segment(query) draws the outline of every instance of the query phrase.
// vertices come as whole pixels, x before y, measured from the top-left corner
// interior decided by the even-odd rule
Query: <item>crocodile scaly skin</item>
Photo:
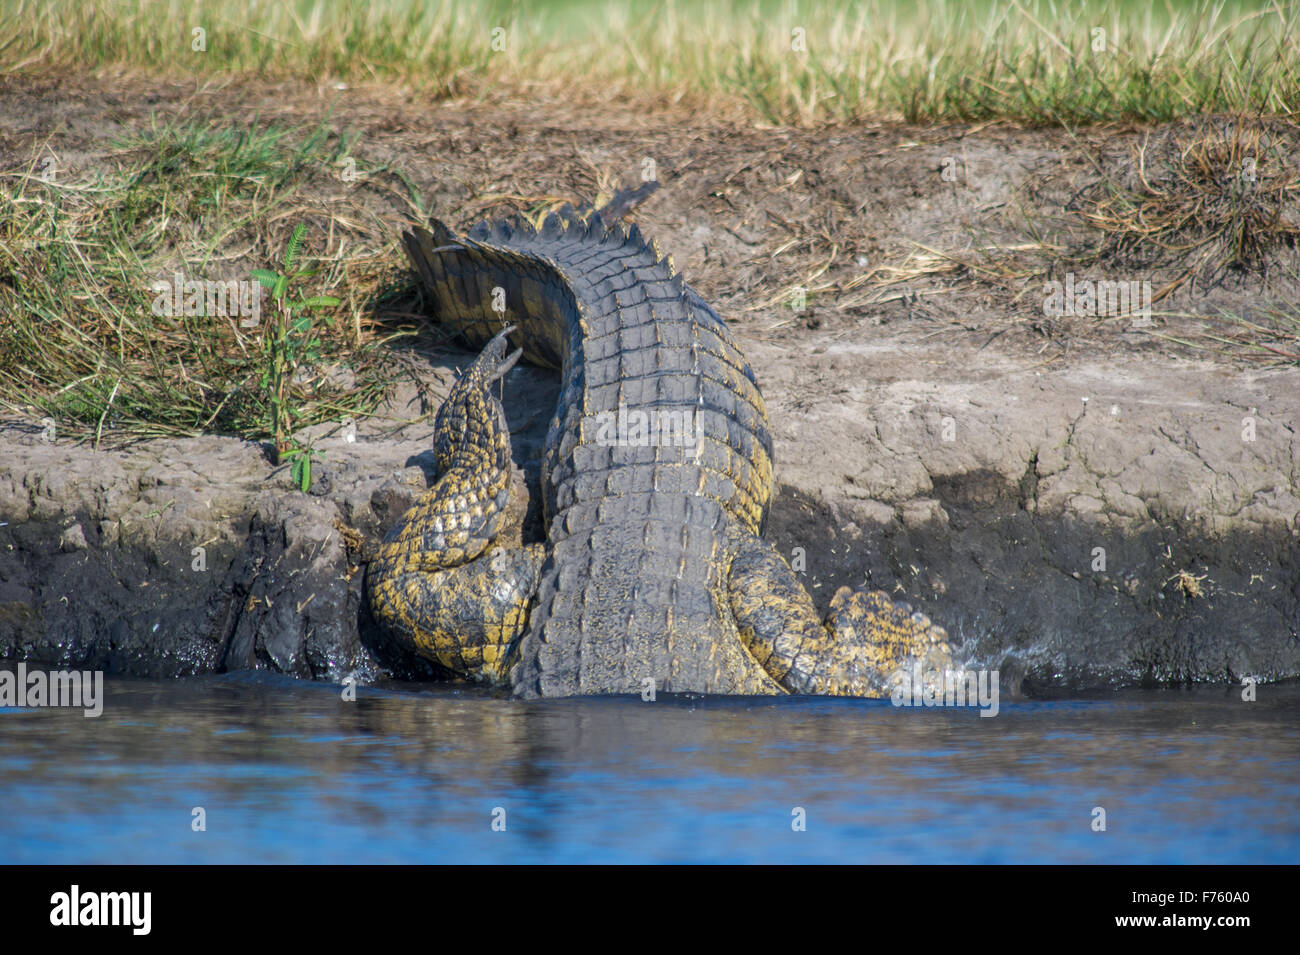
[[[951,660],[944,630],[883,594],[839,590],[824,622],[783,558],[759,536],[773,491],[773,459],[766,411],[754,374],[725,325],[636,226],[606,225],[598,210],[564,208],[536,228],[517,220],[481,223],[461,237],[439,221],[404,235],[404,243],[438,321],[485,348],[440,409],[434,438],[442,478],[390,533],[368,573],[367,586],[375,616],[412,649],[470,678],[509,685],[523,697],[656,691],[738,694],[806,693],[873,696],[886,694],[893,673],[918,661],[942,669]],[[541,472],[547,542],[520,548],[495,545],[509,493],[509,437],[501,407],[488,386],[508,367],[507,338],[530,362],[559,369],[563,386],[547,436]]]

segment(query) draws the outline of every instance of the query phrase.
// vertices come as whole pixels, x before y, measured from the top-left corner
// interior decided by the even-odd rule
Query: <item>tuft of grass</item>
[[[292,476],[305,493],[310,487],[312,463],[317,453],[309,443],[303,444],[293,439],[294,425],[302,419],[302,412],[292,404],[291,395],[294,380],[305,365],[320,361],[322,345],[319,328],[313,321],[312,311],[337,307],[341,301],[333,296],[307,296],[300,291],[300,282],[317,274],[316,270],[298,266],[298,259],[307,227],[300,223],[292,233],[282,259],[282,271],[259,269],[253,270],[252,277],[271,293],[274,309],[272,321],[262,340],[263,364],[260,384],[268,404],[268,425],[272,437],[276,463],[289,459],[293,461]],[[324,319],[326,329],[333,324],[327,314]]]
[[[1137,267],[1176,267],[1182,271],[1175,285],[1191,278],[1217,282],[1230,270],[1263,272],[1279,248],[1295,248],[1300,237],[1300,167],[1293,162],[1297,143],[1294,133],[1278,133],[1260,119],[1239,117],[1208,118],[1168,130],[1153,142],[1149,137],[1136,149],[1127,174],[1108,175],[1086,190],[1078,209],[1081,220],[1102,232],[1100,256]]]
[[[292,0],[283,4],[251,0],[55,0],[0,0],[0,71],[116,67],[203,78],[235,74],[329,82],[400,82],[441,97],[527,96],[539,86],[597,107],[610,95],[643,96],[717,110],[735,109],[770,123],[857,122],[891,116],[915,122],[1005,119],[1034,124],[1082,124],[1117,121],[1162,122],[1190,115],[1239,111],[1291,115],[1300,99],[1300,46],[1296,1],[1146,4],[1135,0],[1087,0],[1066,5],[1047,0],[847,0],[828,4],[789,0],[683,0],[588,2],[581,0]]]
[[[297,195],[309,184],[318,194],[323,176],[338,181],[337,165],[352,143],[324,127],[298,131],[253,125],[236,130],[193,122],[161,127],[115,144],[108,160],[72,179],[35,156],[25,170],[0,176],[0,404],[18,413],[51,419],[61,434],[98,441],[215,433],[259,439],[276,435],[271,395],[292,411],[295,429],[369,413],[388,390],[387,374],[362,317],[391,278],[395,239],[386,225],[351,226],[340,212],[325,216]],[[263,380],[269,354],[276,352],[278,321],[268,321],[259,305],[252,314],[235,306],[240,281],[256,290],[252,270],[285,244],[285,222],[299,216],[328,223],[334,251],[316,257],[318,286],[304,293],[331,321],[311,330],[312,350],[296,356],[286,381],[269,390]],[[383,169],[361,165],[361,177],[382,178]]]

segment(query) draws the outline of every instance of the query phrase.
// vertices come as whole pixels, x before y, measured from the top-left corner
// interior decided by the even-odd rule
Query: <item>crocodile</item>
[[[888,695],[892,677],[917,665],[941,671],[952,662],[946,632],[923,614],[881,592],[839,588],[824,620],[784,557],[760,536],[773,494],[773,442],[757,379],[724,321],[686,282],[656,244],[619,218],[637,197],[624,194],[602,208],[567,205],[534,223],[520,216],[479,223],[460,235],[439,219],[404,233],[402,242],[436,321],[482,351],[455,383],[436,414],[433,443],[439,478],[387,533],[367,569],[366,588],[373,616],[399,645],[468,679],[505,687],[523,698],[632,693]],[[511,499],[512,450],[507,419],[493,388],[520,358],[560,372],[561,388],[542,452],[541,489],[547,539],[540,543],[507,542],[503,532]]]

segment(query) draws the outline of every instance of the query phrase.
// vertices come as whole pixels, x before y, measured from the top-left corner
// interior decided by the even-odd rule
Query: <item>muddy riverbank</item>
[[[771,415],[779,491],[767,529],[824,610],[837,585],[870,585],[910,601],[947,627],[965,660],[1002,670],[1005,691],[1041,694],[1087,687],[1300,678],[1300,365],[1267,366],[1181,345],[1216,311],[1271,307],[1296,300],[1294,272],[1245,273],[1219,285],[1179,284],[1142,316],[1102,316],[1052,311],[1043,291],[1068,261],[1042,262],[1077,237],[1062,225],[1080,183],[1096,165],[1122,172],[1132,146],[1153,131],[1106,130],[1082,134],[994,127],[791,130],[736,126],[697,117],[612,108],[596,121],[556,103],[540,108],[423,102],[402,91],[243,84],[197,87],[151,80],[0,79],[0,166],[13,173],[47,148],[59,181],[75,181],[109,157],[108,141],[160,119],[260,115],[265,122],[328,122],[359,132],[357,155],[399,167],[438,213],[463,226],[503,196],[593,195],[595,181],[634,181],[651,158],[662,188],[636,216],[730,324],[755,369]],[[161,678],[258,667],[317,680],[436,676],[431,667],[394,657],[368,620],[361,595],[366,558],[384,531],[435,476],[427,418],[470,355],[432,337],[399,345],[411,373],[375,419],[317,429],[318,482],[302,494],[258,443],[219,435],[91,448],[35,414],[8,413],[0,425],[0,660]],[[522,487],[533,481],[556,386],[542,370],[519,367],[504,389]],[[1169,286],[1169,272],[1080,257],[1077,276]],[[394,240],[410,211],[356,192]],[[337,208],[334,193],[319,195],[322,236]],[[1053,223],[1028,252],[1028,223]]]

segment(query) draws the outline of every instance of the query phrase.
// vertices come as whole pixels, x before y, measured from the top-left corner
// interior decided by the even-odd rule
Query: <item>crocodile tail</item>
[[[477,224],[465,236],[456,233],[438,219],[432,219],[429,228],[416,227],[402,234],[404,248],[430,305],[430,312],[437,324],[464,338],[472,346],[481,346],[510,323],[521,326],[517,341],[530,361],[543,366],[558,367],[561,363],[564,332],[568,323],[556,314],[571,307],[571,298],[552,292],[565,284],[550,263],[517,247],[537,240],[537,232],[527,222],[502,220]]]

